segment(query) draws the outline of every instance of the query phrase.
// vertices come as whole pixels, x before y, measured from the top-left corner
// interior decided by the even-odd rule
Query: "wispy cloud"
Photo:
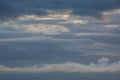
[[[64,26],[57,25],[53,24],[52,25],[37,23],[39,24],[21,24],[23,23],[19,24],[21,22],[17,21],[19,22],[9,21],[8,22],[4,22],[1,26],[3,27],[4,25],[4,27],[8,26],[6,27],[11,26],[8,28],[10,28],[16,31],[21,31],[31,33],[37,33],[50,34],[57,34],[65,32],[69,32],[69,29]]]
[[[107,73],[111,72],[109,73],[115,72],[119,72],[120,70],[120,61],[109,64],[109,59],[104,57],[100,58],[102,59],[99,59],[97,64],[95,64],[92,62],[88,65],[84,65],[80,63],[76,63],[70,62],[58,64],[46,64],[36,65],[25,67],[11,67],[0,65],[0,72],[31,72],[29,73],[36,72],[78,72],[83,73],[98,72],[109,72]]]
[[[79,55],[82,56],[107,56],[112,57],[110,56],[115,57],[120,57],[120,54],[118,53],[86,53]]]

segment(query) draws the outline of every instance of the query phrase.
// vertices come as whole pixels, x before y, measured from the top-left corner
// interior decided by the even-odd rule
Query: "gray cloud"
[[[16,17],[23,15],[32,14],[41,15],[45,15],[49,14],[48,11],[49,10],[53,10],[57,11],[62,10],[63,12],[67,12],[69,10],[73,11],[70,13],[74,15],[79,15],[92,16],[97,17],[101,16],[101,12],[109,10],[116,9],[120,8],[120,1],[118,0],[95,0],[97,1],[91,0],[66,0],[62,1],[54,0],[36,0],[32,1],[26,0],[0,0],[0,13],[1,11],[0,15],[1,19],[11,18]]]

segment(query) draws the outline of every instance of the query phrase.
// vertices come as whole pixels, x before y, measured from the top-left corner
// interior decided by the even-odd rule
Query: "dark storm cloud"
[[[1,19],[12,18],[27,14],[45,15],[48,15],[47,10],[62,10],[66,11],[68,10],[72,10],[72,14],[76,15],[80,15],[91,16],[97,17],[101,16],[101,12],[104,11],[109,10],[116,9],[120,8],[120,1],[118,0],[62,0],[64,1],[56,0],[36,0],[32,1],[28,0],[0,0],[0,17]]]

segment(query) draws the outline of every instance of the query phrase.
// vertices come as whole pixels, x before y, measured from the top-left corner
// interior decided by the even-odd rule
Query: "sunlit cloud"
[[[2,25],[2,27],[6,27],[6,26],[17,31],[27,32],[34,33],[38,33],[51,34],[57,34],[65,32],[69,32],[69,29],[64,26],[56,25],[55,24],[49,25],[40,23],[36,24],[21,24],[23,23],[19,24],[19,22],[9,21],[7,22],[2,23],[1,27]]]
[[[106,21],[108,25],[111,24],[116,25],[114,24],[119,24],[119,19],[120,13],[120,9],[113,9],[115,10],[106,11],[102,12],[103,16],[102,18],[105,19],[102,21]]]
[[[102,12],[103,15],[115,14],[119,14],[120,13],[120,9],[115,9],[113,10]]]
[[[57,14],[55,13],[53,15],[53,13],[46,16],[30,15],[27,15],[21,16],[16,19],[19,21],[26,21],[35,20],[40,21],[53,20],[62,20],[57,23],[65,23],[70,24],[68,23],[77,24],[86,24],[87,22],[87,20],[83,20],[79,18],[79,15],[78,17],[76,16],[71,15],[67,13],[63,14]]]
[[[36,24],[32,25],[22,25],[22,27],[25,31],[30,32],[38,32],[48,34],[55,34],[63,32],[68,32],[69,30],[69,29],[62,26],[56,25],[51,25],[39,24]]]
[[[72,19],[74,20],[68,20],[65,22],[58,22],[64,24],[66,23],[67,24],[71,23],[74,24],[86,24],[88,22],[84,20],[76,20]]]
[[[52,20],[54,18],[48,17],[42,17],[35,15],[25,15],[20,17],[17,19],[21,21],[28,20]]]
[[[44,20],[42,21],[47,20],[67,20],[67,19],[70,15],[66,13],[67,14],[50,14],[46,16],[42,16],[34,15],[26,15],[18,17],[17,20],[23,21],[28,20]]]

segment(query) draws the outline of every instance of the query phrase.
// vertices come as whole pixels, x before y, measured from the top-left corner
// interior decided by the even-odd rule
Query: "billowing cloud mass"
[[[70,62],[58,64],[46,64],[36,65],[25,67],[11,67],[0,65],[0,72],[78,72],[83,73],[96,72],[94,73],[99,72],[105,72],[109,73],[110,71],[110,73],[115,72],[120,72],[120,61],[112,63],[109,63],[109,59],[104,57],[100,58],[102,59],[99,59],[97,64],[94,64],[93,62],[88,65],[84,65],[79,63]]]
[[[71,11],[70,15],[71,14],[76,15],[83,15],[88,16],[99,17],[101,16],[103,11],[106,11],[115,9],[119,9],[120,7],[120,1],[118,0],[94,0],[96,1],[92,0],[61,0],[63,1],[57,0],[36,0],[32,1],[26,0],[0,0],[0,11],[1,9],[0,18],[2,19],[6,19],[13,18],[23,15],[35,14],[36,15],[43,15],[41,16],[51,14],[51,10],[53,12],[66,12]]]

